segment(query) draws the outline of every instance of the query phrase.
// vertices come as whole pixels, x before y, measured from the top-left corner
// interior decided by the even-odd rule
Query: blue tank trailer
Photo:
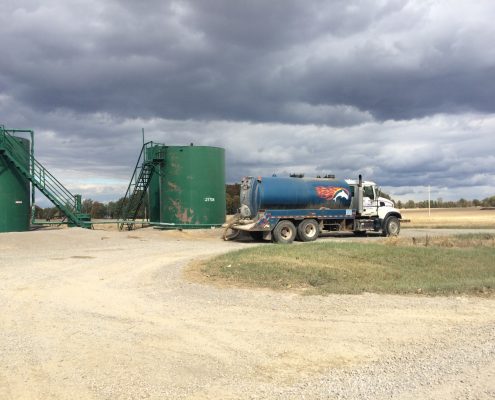
[[[291,243],[296,239],[305,242],[316,240],[322,232],[349,231],[357,235],[364,235],[368,232],[379,232],[386,236],[398,236],[400,229],[401,213],[394,206],[393,202],[380,196],[379,189],[374,182],[363,181],[360,175],[358,180],[339,180],[323,178],[246,177],[242,179],[240,193],[240,207],[234,219],[227,227],[224,237],[227,240],[235,239],[242,231],[247,232],[255,239],[271,240],[277,243]]]

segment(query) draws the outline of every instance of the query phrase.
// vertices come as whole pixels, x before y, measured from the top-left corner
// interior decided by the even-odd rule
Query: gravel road
[[[183,267],[196,259],[256,244],[223,242],[218,231],[165,232],[149,229],[132,232],[93,231],[75,228],[0,235],[0,399],[257,399],[495,399],[495,302],[494,298],[360,295],[303,296],[266,290],[224,289],[188,282],[182,276]]]

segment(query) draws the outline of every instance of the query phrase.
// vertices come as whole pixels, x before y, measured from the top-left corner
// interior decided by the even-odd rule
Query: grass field
[[[401,210],[404,219],[411,219],[411,222],[402,224],[403,228],[411,227],[412,228],[495,228],[495,210],[483,210],[474,207],[470,208],[436,209],[431,209],[430,216],[427,209],[405,209]]]
[[[311,294],[348,293],[352,294],[365,292],[406,294],[417,293],[432,295],[470,294],[481,295],[495,295],[495,235],[481,234],[419,240],[393,238],[379,243],[355,243],[319,242],[300,245],[285,246],[265,245],[226,254],[192,267],[188,272],[221,286],[263,287],[278,290],[288,290]]]

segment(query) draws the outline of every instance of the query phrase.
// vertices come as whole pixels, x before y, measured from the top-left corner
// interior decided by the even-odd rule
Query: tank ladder
[[[125,226],[129,230],[133,229],[139,210],[143,203],[152,177],[155,171],[156,165],[163,163],[163,154],[154,147],[158,144],[152,142],[148,142],[143,144],[141,151],[129,184],[125,195],[117,211],[119,227],[121,231]]]
[[[35,186],[39,190],[60,210],[67,216],[68,220],[76,226],[87,228],[91,228],[91,223],[83,220],[78,217],[80,211],[80,195],[74,195],[59,182],[40,162],[35,159],[33,154],[18,142],[13,135],[14,130],[8,130],[0,125],[0,153],[17,168],[17,170]]]

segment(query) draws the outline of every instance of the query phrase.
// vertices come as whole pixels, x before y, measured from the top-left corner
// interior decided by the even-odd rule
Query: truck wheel
[[[319,225],[317,221],[313,219],[305,219],[298,225],[297,230],[297,235],[298,239],[304,242],[315,241],[318,237],[320,232]]]
[[[296,229],[294,225],[291,221],[287,220],[281,220],[276,226],[273,231],[273,236],[274,242],[282,244],[289,244],[293,242],[296,236]]]
[[[384,236],[398,236],[400,231],[400,221],[397,217],[393,216],[389,216],[384,222],[383,233]]]

